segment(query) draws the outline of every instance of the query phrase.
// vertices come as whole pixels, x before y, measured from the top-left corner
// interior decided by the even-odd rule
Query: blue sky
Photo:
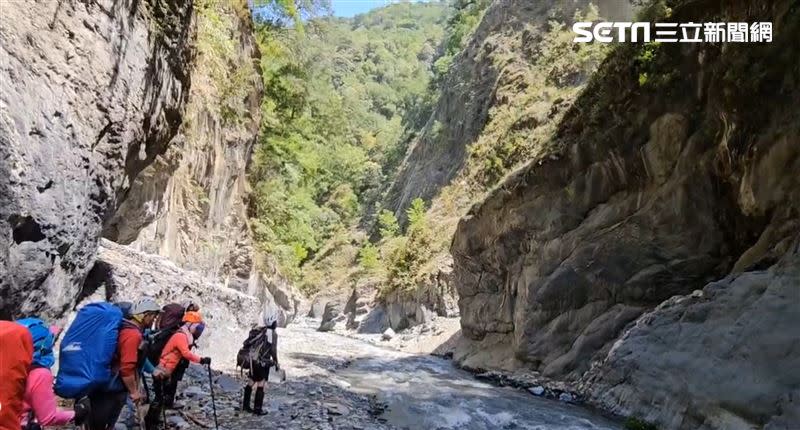
[[[351,17],[357,14],[366,12],[375,8],[387,5],[398,0],[331,0],[335,16]]]

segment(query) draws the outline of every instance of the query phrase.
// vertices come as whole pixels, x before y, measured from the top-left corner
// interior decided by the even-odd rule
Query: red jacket
[[[119,370],[120,376],[125,377],[135,376],[137,371],[139,347],[142,341],[143,337],[141,330],[136,327],[125,323],[119,333],[117,349],[117,363]]]
[[[194,363],[200,363],[201,357],[191,352],[189,345],[194,340],[192,336],[184,326],[169,339],[163,350],[158,366],[168,374],[172,373],[182,357]]]

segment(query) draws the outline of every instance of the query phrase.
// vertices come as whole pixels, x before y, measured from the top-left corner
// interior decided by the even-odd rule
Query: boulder
[[[322,321],[318,330],[324,332],[333,330],[337,322],[339,322],[342,310],[341,305],[334,301],[326,303],[324,311],[322,317]]]
[[[390,327],[383,332],[382,336],[382,340],[387,341],[388,341],[394,338],[396,334]]]
[[[380,305],[371,309],[360,322],[357,329],[358,333],[371,334],[383,333],[390,326],[385,307]]]

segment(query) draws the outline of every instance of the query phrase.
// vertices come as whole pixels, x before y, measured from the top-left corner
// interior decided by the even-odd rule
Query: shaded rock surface
[[[190,86],[190,76],[184,65],[191,63],[192,1],[100,1],[94,2],[38,2],[3,6],[0,30],[0,152],[0,309],[17,315],[35,313],[45,316],[60,316],[74,301],[81,282],[91,267],[102,228],[122,201],[139,173],[164,152],[179,129]]]
[[[320,326],[318,330],[324,332],[333,330],[335,324],[343,319],[342,310],[341,305],[335,301],[331,301],[326,303],[324,311],[322,316],[322,320]]]
[[[795,420],[800,414],[800,373],[791,371],[800,367],[800,356],[794,352],[800,349],[800,249],[768,270],[735,274],[708,285],[700,292],[671,298],[637,320],[634,326],[615,345],[606,358],[590,371],[584,381],[592,401],[614,413],[637,416],[665,428],[689,428],[744,429],[764,426],[775,429],[790,428],[800,422]],[[683,377],[675,378],[676,374],[691,375],[692,383],[688,384]]]
[[[785,288],[757,278],[790,250],[800,228],[798,114],[793,107],[800,94],[796,65],[800,60],[791,35],[800,30],[800,17],[790,1],[774,1],[750,9],[733,4],[676,2],[670,20],[702,22],[709,16],[725,16],[734,21],[770,21],[784,30],[769,44],[734,44],[661,45],[652,64],[636,62],[642,46],[624,45],[612,53],[562,121],[551,143],[553,150],[516,172],[461,220],[452,246],[463,336],[454,358],[468,367],[533,368],[545,376],[574,382],[611,352],[609,366],[599,367],[587,386],[598,402],[612,409],[651,417],[667,428],[747,428],[781,420],[769,414],[793,413],[791,394],[797,390],[797,370],[781,345],[768,347],[732,334],[796,344],[796,310]],[[707,305],[668,302],[647,319],[655,325],[645,329],[642,320],[633,325],[632,337],[622,337],[631,323],[673,296],[688,294],[730,273],[754,272],[706,287]],[[756,382],[723,393],[708,385],[739,375]],[[745,393],[755,386],[761,398],[755,402]],[[787,364],[777,381],[775,362]],[[644,83],[637,78],[642,72],[655,79]],[[753,318],[774,321],[774,325],[751,322]],[[673,344],[679,349],[671,356],[666,352]],[[708,362],[702,350],[711,347]],[[750,351],[745,359],[737,351]]]

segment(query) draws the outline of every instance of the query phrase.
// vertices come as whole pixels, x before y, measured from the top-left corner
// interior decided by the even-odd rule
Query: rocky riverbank
[[[471,374],[455,368],[450,361],[426,355],[411,354],[385,347],[390,341],[379,344],[341,335],[316,331],[317,320],[302,320],[279,331],[280,363],[287,376],[286,381],[270,383],[266,405],[268,416],[257,417],[237,411],[243,380],[231,368],[231,362],[214,362],[213,367],[227,370],[213,374],[219,429],[259,429],[267,427],[278,429],[392,429],[415,428],[450,429],[540,428],[557,429],[619,429],[618,424],[572,404],[541,399],[516,389],[498,387],[475,379]],[[181,410],[168,412],[167,419],[170,428],[214,428],[214,421],[208,375],[202,367],[192,366],[181,386],[179,401],[185,405]]]

